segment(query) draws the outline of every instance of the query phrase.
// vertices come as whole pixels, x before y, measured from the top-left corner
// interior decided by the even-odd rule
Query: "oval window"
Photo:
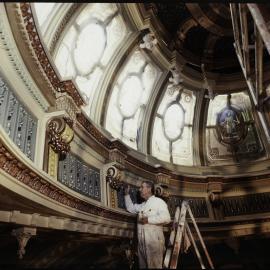
[[[103,27],[96,23],[91,23],[84,28],[78,36],[75,46],[74,53],[74,61],[77,68],[81,74],[79,75],[87,75],[92,69],[95,64],[99,61],[103,54],[106,44],[106,35]]]
[[[183,128],[184,124],[184,111],[181,105],[179,104],[174,103],[167,108],[164,114],[163,122],[164,126],[165,135],[172,141],[176,140],[182,133]]]
[[[119,93],[119,108],[121,112],[124,117],[129,118],[133,116],[137,110],[140,105],[141,98],[143,89],[142,86],[140,79],[136,76],[132,75],[134,76],[129,76],[124,82]]]

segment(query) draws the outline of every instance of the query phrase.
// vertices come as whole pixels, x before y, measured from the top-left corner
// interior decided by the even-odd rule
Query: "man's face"
[[[149,187],[148,186],[146,183],[142,183],[140,189],[139,188],[140,194],[140,196],[144,199],[148,199],[151,195],[151,188]]]

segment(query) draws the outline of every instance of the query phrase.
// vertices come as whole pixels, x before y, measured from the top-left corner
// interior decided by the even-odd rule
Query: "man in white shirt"
[[[143,181],[140,188],[140,195],[145,201],[140,204],[133,204],[129,194],[129,185],[125,190],[125,204],[128,211],[132,213],[138,213],[138,250],[139,264],[140,268],[155,268],[162,269],[164,250],[165,252],[165,241],[163,231],[163,225],[169,223],[171,219],[167,204],[161,199],[154,196],[154,184],[149,181]]]

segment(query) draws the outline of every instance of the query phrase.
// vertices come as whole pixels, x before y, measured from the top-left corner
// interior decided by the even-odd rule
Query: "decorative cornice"
[[[41,108],[43,111],[47,111],[49,104],[37,89],[37,88],[29,78],[30,78],[30,76],[17,52],[17,51],[14,46],[14,42],[6,30],[2,15],[0,17],[0,43],[2,48],[6,51],[11,64],[13,65],[14,69],[18,75],[21,79],[26,88],[37,103]]]
[[[44,48],[35,25],[30,3],[19,3],[19,9],[22,14],[18,14],[21,19],[29,38],[30,44],[34,50],[36,58],[37,58],[46,75],[53,87],[55,92],[66,92],[72,97],[78,107],[79,106],[84,105],[84,101],[81,96],[78,90],[71,80],[65,81],[60,81],[60,80],[49,59]]]
[[[52,184],[32,170],[30,167],[25,165],[8,150],[0,138],[0,168],[8,174],[27,186],[36,191],[62,204],[75,209],[91,214],[98,216],[104,217],[110,219],[128,222],[134,222],[133,218],[121,213],[113,212],[108,209],[102,208],[96,205],[85,202],[68,194],[62,190],[58,187]]]
[[[110,140],[101,133],[90,121],[83,113],[79,113],[78,115],[77,113],[77,120],[89,134],[90,135],[100,144],[104,146],[105,148],[109,149],[110,145]]]
[[[76,220],[71,218],[35,213],[31,214],[18,211],[0,211],[0,221],[13,223],[24,226],[28,226],[29,229],[32,228],[35,230],[41,228],[53,230],[60,230],[73,231],[79,233],[92,233],[102,235],[117,237],[133,237],[133,228],[126,228],[126,226],[120,227],[113,226],[105,223],[98,224],[100,223],[84,220]]]
[[[142,173],[148,173],[153,175],[160,173],[168,175],[172,179],[176,180],[180,182],[193,183],[198,183],[219,182],[231,184],[238,182],[245,183],[248,181],[260,180],[264,180],[270,179],[270,174],[266,172],[266,173],[260,175],[246,176],[234,176],[232,175],[229,179],[228,174],[226,177],[222,176],[212,176],[210,177],[202,174],[194,177],[185,175],[180,175],[175,173],[176,167],[175,165],[166,167],[162,165],[158,165],[154,163],[148,165],[144,160],[134,157],[127,146],[123,145],[125,144],[118,140],[112,141],[104,135],[94,125],[83,113],[79,113],[81,114],[77,114],[77,120],[90,136],[91,137],[108,152],[113,149],[118,150],[118,155],[123,155],[125,161],[121,161],[126,165],[128,163],[132,166],[140,169]],[[193,170],[192,174],[195,174],[193,166],[188,169]],[[174,167],[173,171],[170,167]],[[204,168],[201,165],[200,168]],[[204,171],[198,171],[201,173]],[[217,171],[218,167],[215,168]]]

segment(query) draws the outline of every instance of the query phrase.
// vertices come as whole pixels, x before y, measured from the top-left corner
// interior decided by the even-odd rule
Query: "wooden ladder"
[[[201,256],[199,250],[192,234],[190,228],[186,219],[188,213],[194,226],[205,254],[209,264],[210,269],[214,269],[213,264],[208,252],[201,235],[189,205],[187,201],[183,201],[181,207],[181,212],[179,205],[176,210],[173,223],[168,245],[165,255],[164,260],[163,267],[168,269],[176,269],[177,267],[178,259],[181,247],[183,245],[183,241],[184,237],[188,237],[195,250],[196,255],[200,263],[202,269],[206,269]]]

